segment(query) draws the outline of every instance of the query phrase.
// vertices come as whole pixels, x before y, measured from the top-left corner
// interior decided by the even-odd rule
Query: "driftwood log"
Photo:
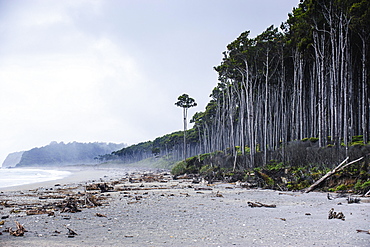
[[[35,215],[48,214],[48,216],[54,216],[54,212],[53,211],[49,211],[42,209],[43,210],[35,209],[31,209],[33,210],[28,210],[26,211],[26,215]]]
[[[68,230],[67,235],[69,238],[72,238],[76,235],[78,235],[75,231],[67,227]]]
[[[346,164],[347,160],[348,162],[349,157],[348,157],[343,161],[336,167],[332,170],[330,171],[313,184],[308,188],[305,191],[305,193],[308,193],[313,190],[319,185],[327,179],[336,173],[342,170],[346,167],[363,159],[365,157],[362,157],[356,160],[350,162]]]
[[[266,204],[258,202],[251,202],[249,201],[247,202],[248,206],[249,206],[253,208],[254,207],[265,207],[274,208],[277,206],[274,204]]]
[[[357,233],[362,232],[369,234],[370,234],[370,230],[357,230],[356,229]]]
[[[365,193],[364,197],[365,195],[365,197],[370,195],[370,190],[366,193]]]
[[[108,217],[106,215],[98,213],[94,214],[98,217]]]
[[[196,191],[205,190],[214,190],[212,188],[206,187],[198,187],[193,189]]]

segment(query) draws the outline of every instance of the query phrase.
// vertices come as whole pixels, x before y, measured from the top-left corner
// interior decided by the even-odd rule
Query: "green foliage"
[[[353,136],[351,142],[350,141],[349,146],[363,146],[367,145],[365,144],[363,139],[363,135],[356,135],[358,136]]]
[[[262,178],[265,184],[265,187],[269,187],[274,186],[275,182],[271,177],[261,171],[256,171],[258,175]]]
[[[363,142],[363,135],[356,135],[358,136],[353,136],[352,138],[352,142]]]
[[[154,147],[156,148],[152,148],[152,152],[156,157],[160,152],[160,148],[158,147]]]
[[[280,170],[285,168],[285,166],[283,162],[279,162],[275,160],[272,160],[264,167],[268,170],[273,171]]]
[[[148,142],[143,142],[133,145],[126,147],[114,152],[111,153],[114,155],[122,156],[129,155],[135,155],[136,153],[145,152],[151,152],[153,146],[152,141],[146,141]]]
[[[302,190],[308,187],[309,187],[310,183],[308,181],[304,180],[302,181],[293,181],[288,183],[287,185],[287,189],[296,191],[297,190]]]
[[[362,142],[352,142],[348,145],[351,146],[365,146],[367,145]]]
[[[199,155],[199,160],[204,163],[204,161],[210,158],[211,156],[211,154],[209,153],[205,153],[207,154],[203,154]]]
[[[319,140],[319,138],[313,137],[309,138],[309,141],[314,142],[320,141]]]
[[[335,188],[335,191],[344,191],[348,189],[348,186],[343,184],[339,185]]]
[[[354,186],[354,188],[355,192],[364,194],[365,193],[370,190],[370,180],[368,179],[366,180],[368,181],[358,180]]]
[[[141,160],[149,158],[153,156],[158,157],[162,157],[166,155],[169,155],[174,159],[174,156],[170,155],[177,149],[180,147],[178,146],[183,144],[184,132],[182,131],[178,131],[158,137],[153,141],[149,141],[143,142],[123,148],[119,150],[114,152],[110,155],[105,155],[104,158],[106,160],[110,160],[121,159],[123,163],[135,163]],[[199,144],[199,133],[195,128],[186,131],[188,145],[192,146]],[[176,161],[178,160],[171,160]]]
[[[243,181],[247,181],[252,184],[256,184],[260,187],[274,189],[303,190],[307,188],[332,169],[332,167],[321,163],[310,163],[303,165],[298,165],[292,166],[279,160],[271,160],[264,166],[254,168],[250,170],[231,170],[231,168],[226,166],[227,160],[234,160],[232,155],[228,155],[222,152],[215,152],[213,153],[203,154],[186,159],[186,161],[180,162],[173,170],[173,174],[195,173],[208,179],[221,179],[228,182]],[[369,164],[367,160],[366,162],[353,164],[330,178],[322,185],[321,189],[334,191],[354,189],[364,194],[364,188],[368,188],[370,175],[369,170]]]
[[[167,134],[161,137],[157,137],[153,142],[153,146],[157,148],[159,148],[163,150],[171,148],[174,146],[181,144],[182,144],[183,137],[183,133],[182,131],[178,131],[170,134]]]
[[[171,173],[175,175],[188,174],[199,174],[201,169],[202,165],[198,158],[198,156],[194,156],[194,157],[187,158],[185,161],[181,161],[175,164],[175,165],[172,169]]]
[[[206,165],[202,166],[199,173],[202,175],[208,174],[209,173],[213,171],[214,171],[215,168],[210,165]]]
[[[185,94],[182,95],[178,97],[178,101],[175,104],[176,106],[184,108],[188,108],[197,106],[197,104],[193,98],[189,97],[189,95]]]
[[[176,175],[174,176],[181,175],[187,173],[188,169],[187,171],[187,163],[184,161],[180,161],[178,162],[174,165],[174,166],[171,171],[171,174]]]
[[[213,173],[219,172],[220,168],[216,165],[211,163],[216,163],[215,161],[221,157],[223,156],[223,152],[218,151],[218,152],[202,154],[188,158],[184,161],[179,162],[173,167],[172,172],[172,173],[177,175],[184,174],[200,174],[204,176],[209,176],[211,172],[214,175]]]

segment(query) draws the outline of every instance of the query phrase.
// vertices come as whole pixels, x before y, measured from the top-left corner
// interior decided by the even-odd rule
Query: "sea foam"
[[[13,168],[11,169],[0,169],[0,188],[10,187],[35,183],[55,180],[64,178],[70,175],[72,173],[68,171],[52,170],[37,169],[25,168]]]

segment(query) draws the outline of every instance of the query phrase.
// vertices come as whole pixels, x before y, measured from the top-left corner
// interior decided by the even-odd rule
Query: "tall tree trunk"
[[[322,147],[326,145],[326,140],[325,121],[326,117],[325,110],[325,91],[324,78],[325,78],[324,74],[325,70],[324,69],[325,47],[325,34],[319,33],[316,29],[314,32],[314,45],[316,60],[317,77],[318,87],[318,128],[319,146]]]
[[[282,47],[281,56],[281,78],[280,80],[281,84],[280,89],[280,105],[281,109],[280,114],[280,132],[282,145],[281,146],[283,163],[285,164],[286,160],[286,147],[285,149],[287,142],[287,113],[286,108],[287,110],[286,104],[287,100],[286,99],[286,90],[287,90],[285,86],[286,82],[285,72],[284,55],[284,51]]]
[[[183,143],[183,158],[185,161],[186,157],[186,139],[187,123],[187,108],[185,107],[183,108],[184,124],[184,128]]]
[[[269,79],[269,71],[270,67],[269,58],[269,50],[267,47],[266,56],[266,62],[265,67],[266,65],[265,78],[265,95],[264,114],[264,133],[263,146],[264,156],[263,163],[266,164],[267,162],[267,158],[268,140],[267,141],[268,133],[268,117],[269,97],[269,87],[268,83]]]
[[[364,30],[360,35],[361,40],[362,44],[362,55],[361,59],[362,71],[361,86],[362,84],[362,104],[361,121],[362,127],[363,143],[366,144],[369,140],[369,125],[368,121],[369,115],[369,106],[367,101],[368,97],[367,75],[367,70],[366,66],[367,60],[367,40],[369,36]]]

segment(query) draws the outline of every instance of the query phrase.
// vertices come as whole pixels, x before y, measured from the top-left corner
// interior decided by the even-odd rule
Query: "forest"
[[[304,1],[290,14],[286,23],[282,24],[283,34],[272,26],[252,40],[248,31],[243,33],[234,41],[228,45],[222,63],[215,68],[219,75],[219,83],[212,93],[212,100],[205,111],[194,116],[195,126],[204,132],[202,140],[204,151],[209,152],[237,146],[248,146],[250,155],[249,167],[255,167],[255,155],[257,151],[263,152],[263,163],[267,163],[269,150],[276,150],[288,142],[317,136],[320,148],[330,144],[337,146],[343,145],[347,147],[353,136],[362,135],[364,144],[368,142],[369,125],[368,62],[369,16],[369,1]],[[240,152],[245,153],[244,147]]]
[[[178,171],[189,172],[186,168],[199,167],[193,171],[198,173],[203,166],[222,168],[229,168],[233,171],[251,169],[273,165],[288,167],[325,165],[326,169],[332,167],[348,156],[352,160],[361,156],[365,157],[361,168],[368,174],[370,147],[369,149],[370,114],[369,75],[370,0],[303,0],[288,14],[288,18],[279,28],[271,26],[255,37],[249,37],[250,32],[246,31],[229,44],[219,65],[214,67],[218,77],[218,83],[211,93],[211,99],[203,112],[197,112],[192,118],[193,128],[186,131],[186,145],[182,144],[183,132],[176,132],[145,143],[134,145],[112,153],[108,158],[116,157],[125,162],[129,163],[155,156],[169,156],[175,161],[184,160],[177,165]],[[182,157],[184,147],[187,151],[187,157]]]
[[[17,167],[42,166],[60,166],[76,164],[96,164],[97,162],[96,156],[104,154],[121,148],[125,146],[124,144],[104,143],[100,142],[88,143],[71,142],[66,144],[63,142],[58,143],[54,141],[48,145],[41,147],[22,152],[19,161],[14,165]]]

